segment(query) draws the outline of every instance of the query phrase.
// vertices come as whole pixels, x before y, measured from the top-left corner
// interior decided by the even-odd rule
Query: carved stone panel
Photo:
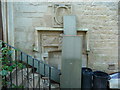
[[[59,48],[61,44],[61,38],[63,38],[59,35],[62,33],[58,32],[51,32],[47,31],[49,32],[40,32],[40,45],[41,51],[40,51],[42,54],[42,58],[47,61],[48,61],[48,52],[56,50],[59,50]]]
[[[72,6],[69,4],[54,4],[53,7],[54,11],[53,12],[54,16],[53,14],[53,27],[63,27],[63,16],[66,15],[70,15],[72,11]]]
[[[43,61],[44,59],[46,63],[48,63],[53,66],[59,69],[61,69],[61,62],[60,64],[61,60],[62,44],[62,38],[63,32],[59,31],[52,31],[54,32],[50,31],[41,31],[39,32],[40,40],[39,38],[40,47],[39,45],[40,49],[40,51]],[[85,32],[78,32],[77,35],[79,35],[83,36],[83,44],[82,53],[82,57],[83,63],[82,64],[84,67],[87,66],[87,62],[86,47],[86,41]]]

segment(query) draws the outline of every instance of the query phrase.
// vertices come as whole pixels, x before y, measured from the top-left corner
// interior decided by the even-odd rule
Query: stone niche
[[[59,35],[63,33],[55,31],[54,32],[46,31],[42,31],[44,32],[39,32],[40,37],[40,41],[42,41],[38,43],[40,43],[40,49],[41,47],[40,51],[42,54],[42,59],[46,61],[48,64],[49,61],[49,57],[48,59],[49,55],[49,52],[59,50],[61,50],[60,46],[61,48],[62,37]]]
[[[35,42],[36,46],[35,44],[36,47],[35,48],[36,50],[40,55],[42,59],[43,60],[47,63],[59,69],[61,69],[61,57],[62,47],[62,43],[63,29],[61,28],[36,28],[36,41],[35,39],[36,43]],[[87,47],[86,40],[86,31],[80,31],[80,30],[76,33],[79,35],[83,36],[83,48],[82,61],[83,59],[82,64],[83,66],[87,66],[87,56],[86,51]]]

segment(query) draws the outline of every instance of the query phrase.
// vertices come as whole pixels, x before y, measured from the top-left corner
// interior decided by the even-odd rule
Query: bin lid
[[[94,73],[93,71],[93,76],[99,77],[102,78],[110,79],[109,73],[108,75],[107,73],[100,71],[95,71]]]
[[[110,74],[111,79],[120,79],[120,72],[115,72],[117,73]]]
[[[83,67],[82,70],[84,72],[92,72],[92,69],[85,67]]]

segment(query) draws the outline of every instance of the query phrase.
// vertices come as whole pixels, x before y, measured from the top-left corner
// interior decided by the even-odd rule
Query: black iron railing
[[[0,72],[0,73],[2,76],[3,89],[4,88],[40,88],[38,89],[42,88],[46,88],[51,89],[52,84],[53,82],[59,84],[60,80],[60,71],[54,67],[50,66],[51,65],[46,64],[42,61],[36,59],[23,52],[20,50],[19,50],[12,46],[6,43],[3,43],[2,41],[2,48],[1,46],[2,56],[1,60],[2,62],[2,66],[3,66]]]

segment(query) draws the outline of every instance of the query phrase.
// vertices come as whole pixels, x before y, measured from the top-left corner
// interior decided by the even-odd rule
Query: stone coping
[[[64,28],[58,28],[46,27],[36,27],[35,30],[40,31],[63,31]],[[84,31],[86,32],[90,29],[84,28],[78,28],[77,31]]]

